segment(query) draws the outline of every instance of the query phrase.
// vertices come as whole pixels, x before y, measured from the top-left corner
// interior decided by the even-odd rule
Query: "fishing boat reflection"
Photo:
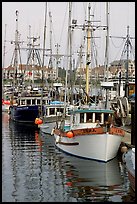
[[[27,126],[26,124],[24,125],[25,124],[15,122],[11,120],[9,120],[9,128],[13,134],[12,133],[12,137],[13,135],[19,139],[21,140],[25,140],[23,139],[30,141],[34,141],[35,139],[35,132],[38,130],[32,126],[28,124]]]
[[[73,157],[63,157],[63,161],[64,163],[69,161],[71,165],[70,166],[70,170],[69,168],[66,172],[66,184],[68,187],[72,187],[78,190],[74,194],[74,196],[80,198],[87,198],[93,199],[94,196],[98,197],[99,194],[102,193],[102,196],[103,202],[106,198],[105,194],[110,196],[114,194],[113,193],[117,191],[119,187],[122,183],[122,180],[119,167],[117,158],[116,158],[112,160],[107,163],[103,163],[95,161],[87,160],[82,159]],[[104,198],[103,196],[104,193]]]

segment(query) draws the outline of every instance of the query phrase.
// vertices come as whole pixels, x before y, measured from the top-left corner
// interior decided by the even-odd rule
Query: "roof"
[[[70,114],[74,114],[77,113],[75,114],[82,113],[109,113],[107,114],[111,113],[114,113],[114,110],[106,109],[93,109],[95,108],[90,109],[90,108],[85,109],[81,108],[83,109],[71,110],[70,109]]]

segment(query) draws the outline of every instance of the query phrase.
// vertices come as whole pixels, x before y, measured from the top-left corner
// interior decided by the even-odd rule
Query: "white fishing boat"
[[[89,91],[88,67],[90,63],[89,55],[89,46],[90,44],[89,39],[91,39],[90,18],[90,10],[91,8],[89,3],[89,14],[87,34],[88,44],[87,43],[88,52],[87,50],[86,79],[86,91],[87,95],[86,100],[86,104],[78,107],[74,107],[74,109],[69,111],[70,119],[66,119],[64,114],[64,119],[60,124],[60,126],[53,128],[53,132],[55,139],[55,143],[56,147],[69,154],[88,159],[98,160],[103,162],[107,162],[115,157],[116,157],[118,150],[125,133],[120,127],[114,127],[114,111],[110,109],[108,102],[107,91],[109,87],[106,88],[106,99],[105,103],[100,101],[98,105],[96,103],[91,105],[91,103],[88,104],[88,89]]]
[[[113,110],[108,109],[104,109],[90,106],[87,106],[83,107],[79,107],[79,109],[77,109],[70,111],[70,120],[66,120],[64,126],[60,125],[60,128],[54,128],[55,145],[63,151],[73,155],[89,159],[99,160],[105,162],[106,162],[116,157],[120,144],[124,135],[124,131],[121,128],[113,126]],[[110,123],[110,119],[111,117],[111,121]]]
[[[58,123],[64,111],[64,103],[60,101],[51,101],[50,104],[48,104],[44,106],[44,110],[43,123],[38,125],[38,126],[42,132],[47,134],[51,134],[52,130],[56,125],[57,121]]]

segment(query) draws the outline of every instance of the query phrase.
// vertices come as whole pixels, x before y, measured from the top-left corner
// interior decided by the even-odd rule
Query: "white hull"
[[[122,140],[122,137],[119,135],[115,135],[107,133],[90,135],[78,135],[75,137],[71,138],[65,137],[61,137],[57,135],[54,132],[55,142],[56,146],[65,152],[76,156],[84,158],[97,160],[101,161],[106,162],[112,159],[117,156],[118,149]]]

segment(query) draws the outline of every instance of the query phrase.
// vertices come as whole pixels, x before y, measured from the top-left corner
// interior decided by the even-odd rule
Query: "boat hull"
[[[35,120],[38,116],[39,118],[39,106],[37,105],[32,105],[30,106],[10,106],[9,111],[10,119],[14,121],[19,122],[26,123],[35,124]]]
[[[73,138],[63,137],[59,136],[58,134],[54,133],[55,141],[55,145],[63,151],[70,154],[80,157],[90,159],[106,162],[116,157],[120,144],[122,140],[122,136],[118,135],[111,134],[107,133],[100,134],[80,135],[74,136]]]

